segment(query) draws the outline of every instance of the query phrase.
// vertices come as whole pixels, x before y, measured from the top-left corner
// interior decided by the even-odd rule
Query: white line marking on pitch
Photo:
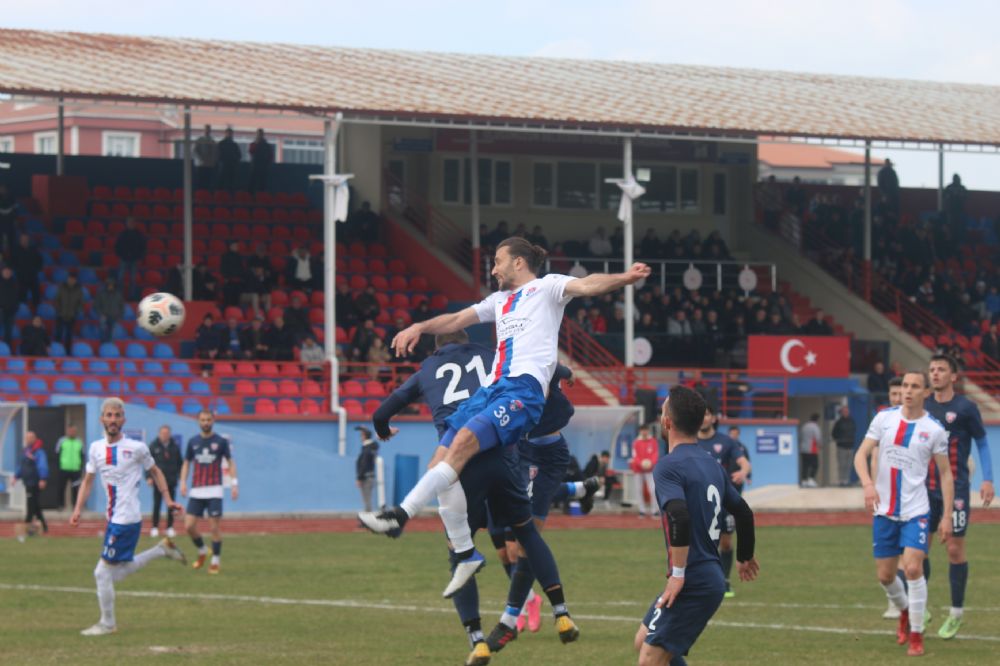
[[[346,599],[302,599],[243,595],[186,593],[132,590],[116,590],[116,595],[140,598],[200,600],[254,603],[272,605],[290,605],[415,612],[454,613],[452,608],[371,602]],[[712,620],[709,625],[727,628],[754,629],[835,634],[844,635],[858,634],[880,636],[894,635],[894,631],[884,630],[862,629],[769,623],[737,622]],[[31,591],[94,594],[93,588],[0,583],[0,589],[15,591]],[[634,616],[575,614],[574,618],[584,620],[637,623],[642,618]],[[1000,642],[1000,636],[980,636],[959,634],[956,639],[977,641]]]

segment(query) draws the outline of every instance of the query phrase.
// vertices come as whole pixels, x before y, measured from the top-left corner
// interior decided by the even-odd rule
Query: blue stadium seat
[[[47,393],[49,389],[46,380],[32,377],[28,379],[25,385],[25,390],[29,393]]]
[[[189,393],[197,395],[211,395],[211,389],[208,383],[201,380],[193,380],[189,386]]]
[[[171,413],[177,413],[177,408],[174,402],[170,400],[159,400],[156,402],[155,409]]]
[[[51,250],[60,249],[62,245],[60,239],[55,235],[47,233],[43,233],[39,243],[40,248]]]
[[[52,281],[57,284],[60,284],[64,282],[68,276],[68,269],[60,267],[54,269],[52,273]]]
[[[162,363],[158,361],[147,361],[142,364],[142,373],[148,375],[162,375],[166,373]]]
[[[122,319],[125,321],[131,321],[135,320],[136,316],[135,310],[131,304],[126,303],[124,309]]]
[[[85,394],[100,395],[104,393],[104,389],[102,381],[92,378],[82,380],[80,387],[80,392]]]
[[[147,357],[146,347],[144,345],[136,343],[131,343],[126,346],[125,355],[127,358],[138,359]]]
[[[101,334],[100,330],[96,324],[91,322],[86,322],[82,324],[80,331],[80,337],[86,339],[91,339],[96,340],[101,338]]]
[[[22,391],[20,384],[16,379],[8,377],[0,378],[0,392],[9,393],[19,393]]]
[[[81,284],[87,285],[92,284],[96,284],[98,280],[96,273],[92,268],[84,267],[78,271],[78,278]]]
[[[201,403],[196,400],[192,399],[186,399],[182,406],[182,413],[190,415],[196,414],[201,411],[203,407]]]
[[[39,374],[56,374],[57,371],[55,362],[49,359],[38,359],[33,366],[33,372]]]
[[[99,356],[102,358],[120,358],[120,352],[118,348],[115,344],[108,342],[100,344],[99,351]]]
[[[131,361],[123,361],[121,365],[121,369],[124,374],[131,375],[136,375],[140,374],[137,366],[135,362]]]
[[[102,361],[92,361],[89,365],[89,370],[91,374],[97,374],[102,375],[111,374],[111,368],[108,362]]]
[[[55,380],[52,386],[52,391],[56,393],[76,393],[76,385],[73,380],[66,378],[60,378]]]
[[[148,341],[152,341],[156,339],[156,337],[145,329],[140,326],[135,326],[133,334],[133,337],[138,340]]]
[[[229,404],[224,400],[217,400],[213,406],[215,414],[220,415],[227,415],[232,413]]]
[[[156,386],[153,381],[146,379],[140,379],[135,382],[135,390],[137,393],[150,394],[158,392]]]
[[[10,356],[11,352],[10,347],[4,342],[0,341],[0,356]]]
[[[60,252],[58,263],[62,266],[74,268],[79,267],[79,260],[77,256],[74,252],[66,251]],[[56,247],[51,249],[55,249],[59,247],[58,244]],[[56,243],[60,242],[56,238]]]
[[[50,356],[55,357],[63,357],[67,356],[66,350],[62,343],[58,342],[51,342],[48,349]]]
[[[12,358],[7,361],[6,368],[7,373],[14,374],[22,374],[27,372],[27,364],[25,360],[16,358]]]
[[[26,303],[21,303],[18,307],[18,309],[15,315],[15,319],[31,319],[32,315],[31,311]]]
[[[120,322],[116,322],[112,330],[112,340],[121,340],[126,339],[130,337],[124,326]]]
[[[55,310],[52,304],[47,302],[41,302],[36,313],[44,320],[54,320],[56,316]]]
[[[40,234],[46,231],[44,224],[40,218],[29,218],[26,223],[25,230],[31,234]]]
[[[41,253],[43,261],[43,267],[47,267],[52,266],[54,262],[51,253],[43,250]]]
[[[72,352],[74,357],[93,357],[94,353],[90,343],[83,341],[77,341],[73,343]]]
[[[45,300],[52,301],[56,299],[58,291],[58,285],[54,283],[49,283],[44,287],[43,292],[43,299]]]
[[[155,358],[165,359],[174,358],[174,352],[171,346],[165,343],[158,343],[154,345],[152,356]]]
[[[128,382],[115,379],[108,380],[108,392],[119,395],[131,393],[131,388]]]
[[[192,376],[193,374],[190,365],[184,361],[179,363],[171,363],[169,366],[169,374],[177,376]]]
[[[167,380],[162,385],[162,390],[164,393],[177,394],[185,393],[184,385],[180,381],[174,380]]]
[[[79,374],[83,373],[83,364],[77,360],[70,359],[63,362],[62,367],[62,372],[65,374]]]

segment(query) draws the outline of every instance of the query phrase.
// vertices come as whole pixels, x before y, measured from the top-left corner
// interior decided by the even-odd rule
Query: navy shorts
[[[205,499],[195,498],[190,498],[187,507],[186,512],[189,514],[199,518],[208,517],[213,518],[222,517],[223,513],[223,505],[222,498],[209,498]]]
[[[469,525],[473,532],[480,529],[487,529],[491,522],[498,527],[524,524],[531,519],[531,506],[523,481],[516,446],[494,448],[480,453],[472,458],[460,474],[459,479],[466,495]]]
[[[968,528],[971,516],[971,510],[970,499],[971,495],[969,487],[956,486],[954,504],[951,517],[952,521],[952,536],[957,537],[964,537]],[[936,532],[943,516],[943,497],[939,495],[929,495],[930,511],[930,532]]]
[[[458,430],[465,427],[472,431],[479,441],[480,450],[485,450],[498,446],[505,446],[517,443],[539,420],[545,403],[544,392],[536,380],[528,374],[516,377],[505,377],[493,384],[479,389],[450,416],[446,420],[449,429],[439,444],[448,448]]]
[[[676,656],[686,655],[721,604],[725,593],[725,584],[720,567],[717,563],[699,569],[713,569],[710,575],[713,580],[706,585],[692,589],[688,589],[688,581],[671,607],[655,608],[658,598],[653,601],[642,622],[648,630],[645,640],[647,644],[659,647]],[[689,569],[687,575],[689,579],[700,573]]]
[[[547,517],[555,494],[564,480],[570,460],[570,455],[565,438],[559,435],[555,441],[545,444],[534,444],[523,439],[518,444],[523,477],[531,504],[532,516],[543,520]]]
[[[884,558],[897,557],[902,554],[904,548],[913,548],[927,553],[929,548],[929,516],[925,514],[906,521],[896,521],[880,515],[875,516],[873,523],[873,554],[875,558]]]
[[[126,525],[113,523],[108,523],[106,529],[101,557],[108,563],[120,563],[129,562],[134,559],[134,552],[141,533],[141,522]]]

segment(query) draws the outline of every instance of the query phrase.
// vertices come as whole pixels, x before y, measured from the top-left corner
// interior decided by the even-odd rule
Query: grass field
[[[0,664],[210,663],[215,664],[461,664],[468,650],[464,633],[450,605],[439,597],[447,574],[442,536],[424,533],[408,534],[399,542],[355,532],[351,534],[237,535],[226,538],[221,576],[212,577],[161,559],[117,586],[118,634],[86,639],[77,632],[99,619],[92,574],[99,548],[98,538],[61,538],[0,541]],[[892,638],[893,622],[880,617],[885,605],[870,556],[870,530],[861,527],[771,528],[759,529],[760,580],[751,584],[737,584],[737,598],[727,600],[690,655],[691,664],[818,664],[901,663],[907,658]],[[631,639],[651,599],[663,589],[663,537],[652,522],[647,530],[553,530],[547,537],[559,560],[570,606],[583,632],[579,643],[561,646],[549,621],[538,634],[524,635],[494,658],[494,664],[635,664]],[[994,562],[1000,547],[1000,525],[976,525],[969,540],[971,569],[966,618],[959,640],[944,642],[934,635],[949,601],[944,550],[936,546],[929,598],[935,612],[923,663],[993,664],[1000,646],[1000,575]],[[493,562],[479,575],[485,630],[497,621],[506,588],[502,569]]]

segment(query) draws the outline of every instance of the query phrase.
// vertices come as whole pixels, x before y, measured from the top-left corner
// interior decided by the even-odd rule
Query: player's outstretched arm
[[[649,266],[643,263],[637,262],[632,265],[627,272],[612,274],[594,273],[582,278],[571,280],[565,284],[565,295],[573,297],[590,297],[605,294],[635,283],[651,274],[651,270]]]
[[[413,374],[398,388],[393,391],[378,407],[372,416],[373,427],[378,438],[382,441],[387,441],[397,433],[398,429],[389,425],[390,419],[412,403],[419,399],[421,395],[418,374]]]
[[[472,306],[458,312],[443,314],[425,321],[415,323],[395,335],[391,343],[391,347],[395,352],[397,357],[408,355],[417,344],[422,334],[438,334],[449,333],[464,329],[479,322],[479,318]]]
[[[662,508],[662,512],[667,516],[667,524],[665,528],[668,532],[670,562],[672,567],[664,592],[659,598],[656,604],[657,608],[671,607],[684,586],[686,566],[691,538],[690,516],[686,501],[682,499],[671,499]]]
[[[72,526],[76,527],[79,523],[81,512],[88,498],[92,488],[94,476],[92,472],[87,472],[85,475],[78,493],[77,501],[69,521]]]
[[[874,439],[866,437],[858,449],[855,455],[854,462],[855,470],[861,482],[864,492],[864,497],[866,510],[874,513],[879,500],[869,469],[869,457],[874,449],[878,446],[878,441]]]
[[[947,454],[941,453],[935,453],[934,458],[935,462],[940,472],[941,489],[943,498],[943,507],[948,508],[954,506],[954,478],[952,472],[950,461]],[[946,542],[950,537],[952,533],[952,521],[950,520],[946,510],[946,514],[939,524],[939,534],[942,543]]]
[[[187,496],[187,479],[189,468],[189,462],[185,459],[183,463],[181,468],[179,490],[181,496]]]
[[[737,538],[736,556],[738,563],[738,572],[741,580],[747,582],[755,580],[759,572],[759,565],[755,557],[755,523],[753,511],[742,497],[737,494],[735,489],[730,487],[727,491],[724,506],[734,519]]]
[[[175,512],[182,511],[182,506],[176,502],[169,492],[169,487],[162,471],[158,466],[154,465],[148,471],[150,477],[162,496],[165,500],[168,511]]]
[[[238,500],[239,494],[239,490],[237,469],[235,461],[232,457],[228,457],[229,474],[231,481],[231,497],[233,501]]]

